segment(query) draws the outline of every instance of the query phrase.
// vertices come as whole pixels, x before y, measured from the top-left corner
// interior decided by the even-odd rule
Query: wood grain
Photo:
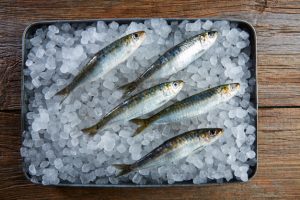
[[[143,2],[126,1],[42,1],[0,2],[0,24],[0,110],[14,110],[20,108],[20,83],[21,53],[21,43],[22,33],[26,26],[33,22],[43,20],[66,19],[93,19],[100,18],[163,17],[172,18],[170,17],[195,18],[199,17],[230,18],[243,19],[248,21],[254,25],[257,32],[258,72],[259,94],[260,106],[300,106],[300,67],[299,63],[300,49],[300,1],[249,1],[216,1],[199,0],[185,1],[181,0],[173,1],[152,1],[148,0]]]
[[[174,187],[168,188],[124,189],[77,188],[59,187],[54,187],[34,185],[27,181],[21,171],[21,159],[19,154],[20,140],[20,125],[19,127],[20,114],[12,113],[0,113],[0,150],[0,199],[40,199],[72,199],[82,197],[89,199],[193,199],[233,199],[274,198],[295,199],[300,198],[300,145],[300,108],[286,108],[276,109],[268,108],[259,109],[259,119],[258,154],[259,164],[258,171],[254,179],[247,183],[199,187]]]
[[[252,199],[278,198],[283,199],[300,199],[300,107],[300,17],[300,0],[240,0],[236,1],[219,0],[215,1],[199,0],[158,0],[132,1],[126,0],[100,1],[96,0],[84,1],[75,1],[61,0],[47,1],[43,0],[37,1],[22,0],[24,1],[0,1],[0,199],[133,199]],[[21,161],[19,150],[21,144],[20,121],[21,52],[22,34],[26,26],[34,22],[43,20],[121,18],[135,18],[143,18],[159,17],[172,18],[231,18],[247,20],[255,27],[257,34],[257,63],[259,90],[259,107],[269,107],[259,109],[259,134],[258,139],[259,165],[257,174],[252,181],[244,184],[232,184],[202,187],[184,187],[133,189],[116,189],[49,187],[34,185],[25,179],[21,169]]]

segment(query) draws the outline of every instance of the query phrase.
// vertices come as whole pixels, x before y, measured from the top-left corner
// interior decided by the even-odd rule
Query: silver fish
[[[160,78],[167,77],[183,69],[206,52],[215,42],[217,38],[218,33],[215,31],[209,31],[202,33],[192,37],[173,47],[167,51],[157,60],[141,75],[134,81],[120,87],[119,89],[123,90],[124,94],[127,95],[134,91],[137,87],[147,79],[152,79],[153,77]]]
[[[155,86],[145,90],[126,100],[122,103],[116,107],[102,118],[99,122],[92,126],[88,128],[83,129],[82,131],[89,134],[93,134],[97,133],[97,130],[105,126],[106,124],[119,121],[128,121],[135,118],[146,114],[160,107],[176,96],[183,87],[184,82],[180,80],[177,81],[167,82]]]
[[[172,122],[178,122],[187,119],[195,117],[207,112],[212,109],[217,105],[230,99],[239,91],[240,85],[239,83],[234,83],[228,84],[218,86],[204,91],[189,97],[181,101],[179,101],[173,104],[147,119],[134,119],[130,121],[140,126],[133,135],[136,135],[140,133],[146,128],[150,125],[155,124],[164,124]]]
[[[194,130],[181,134],[170,139],[166,141],[156,148],[139,160],[132,164],[118,164],[112,165],[121,171],[116,176],[121,176],[134,171],[160,166],[166,164],[171,164],[171,162],[181,159],[190,155],[191,154],[199,152],[207,146],[213,143],[221,137],[224,133],[223,129],[217,128],[209,128],[205,129],[200,129]]]
[[[140,31],[125,36],[115,41],[98,52],[96,53],[82,69],[74,78],[73,81],[57,93],[56,95],[60,95],[66,97],[73,91],[77,88],[83,85],[87,82],[92,82],[100,78],[101,78],[115,67],[126,60],[129,56],[133,54],[136,49],[140,46],[145,39],[146,35],[144,31]]]

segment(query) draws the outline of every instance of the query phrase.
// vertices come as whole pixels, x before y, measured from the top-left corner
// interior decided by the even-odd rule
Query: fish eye
[[[133,36],[134,40],[135,38],[139,38],[137,37],[139,36],[138,33],[134,33]]]
[[[208,131],[209,136],[215,136],[216,135],[216,131],[209,130],[211,131]]]

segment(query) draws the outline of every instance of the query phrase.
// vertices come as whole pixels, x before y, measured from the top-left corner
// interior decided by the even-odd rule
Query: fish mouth
[[[219,135],[220,136],[224,134],[224,129],[220,128],[216,128],[216,135]]]
[[[237,92],[240,88],[240,83],[228,83],[230,84],[223,85],[222,92],[224,94],[235,94],[235,92]]]
[[[182,88],[184,86],[185,82],[182,80],[178,80],[177,82]]]
[[[185,83],[183,80],[178,80],[179,87],[179,91],[184,87]]]
[[[240,88],[240,83],[232,83],[231,86],[233,90],[239,90]]]

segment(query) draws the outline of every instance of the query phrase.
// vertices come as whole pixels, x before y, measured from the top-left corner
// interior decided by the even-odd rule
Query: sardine
[[[140,133],[146,128],[150,125],[155,124],[164,124],[172,122],[179,122],[183,120],[196,117],[202,114],[207,112],[212,109],[217,105],[230,99],[239,91],[240,85],[239,83],[234,83],[228,84],[218,86],[204,91],[177,102],[173,104],[154,115],[146,119],[134,119],[130,121],[140,126],[133,135],[136,135]]]
[[[128,121],[137,117],[147,114],[160,107],[176,96],[183,87],[184,83],[182,80],[177,80],[179,81],[165,82],[145,90],[126,100],[122,103],[116,107],[102,118],[99,122],[92,126],[88,128],[83,129],[82,131],[89,134],[93,135],[93,134],[97,133],[97,130],[103,127],[108,123],[120,121]]]
[[[152,79],[153,77],[160,78],[167,77],[183,69],[206,52],[215,42],[217,38],[218,33],[215,31],[209,31],[197,35],[190,38],[173,47],[167,51],[157,60],[141,75],[134,81],[118,88],[123,91],[124,95],[128,95],[132,92],[142,83],[147,79]]]
[[[199,152],[207,146],[213,143],[221,137],[224,133],[223,129],[217,128],[209,128],[205,129],[200,129],[189,131],[174,137],[166,141],[156,148],[139,160],[132,164],[118,164],[112,165],[121,171],[116,176],[121,176],[134,171],[155,167],[161,166],[167,164],[171,164],[171,162],[187,157],[191,154]]]
[[[74,78],[71,83],[70,83],[57,93],[56,95],[64,96],[66,99],[72,91],[88,82],[92,82],[100,78],[101,78],[115,67],[126,60],[129,56],[133,54],[136,49],[140,46],[145,39],[146,35],[144,31],[140,31],[125,36],[115,41],[98,52],[92,57],[89,61]]]

